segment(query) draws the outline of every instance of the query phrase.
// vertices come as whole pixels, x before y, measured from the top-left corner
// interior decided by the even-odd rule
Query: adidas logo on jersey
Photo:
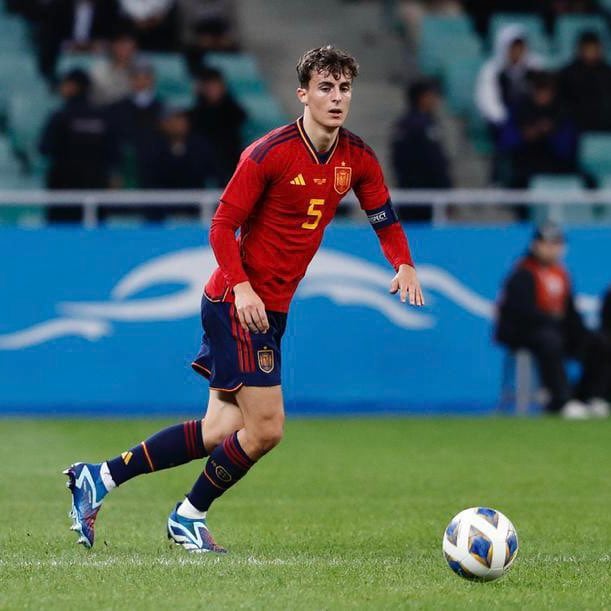
[[[300,174],[290,181],[290,184],[294,185],[305,186],[306,184],[302,174],[300,172]]]

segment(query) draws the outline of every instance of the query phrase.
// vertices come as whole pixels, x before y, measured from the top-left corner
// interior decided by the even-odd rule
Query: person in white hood
[[[509,117],[509,109],[515,104],[519,103],[528,92],[528,79],[531,73],[544,67],[544,62],[539,56],[529,50],[526,31],[520,24],[512,24],[503,28],[498,32],[495,42],[495,49],[493,57],[485,63],[481,69],[476,82],[475,101],[478,109],[483,117],[492,128],[500,127]]]

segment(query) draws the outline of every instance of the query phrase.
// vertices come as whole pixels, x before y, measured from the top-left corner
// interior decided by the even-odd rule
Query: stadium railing
[[[478,211],[489,211],[525,208],[530,213],[515,218],[538,220],[545,218],[561,222],[595,225],[611,223],[611,189],[587,190],[580,192],[539,189],[535,190],[460,189],[450,190],[404,190],[396,189],[391,191],[392,201],[397,208],[427,205],[432,207],[433,225],[440,226],[463,223],[494,222],[508,223],[508,216],[498,217],[488,214],[478,217]],[[98,211],[101,206],[126,208],[132,206],[159,206],[168,207],[190,205],[199,207],[201,222],[208,223],[220,197],[220,190],[198,190],[164,191],[155,190],[91,191],[0,190],[0,220],[7,208],[15,210],[33,208],[41,211],[48,206],[83,206],[83,224],[87,227],[94,227],[99,223]],[[357,200],[351,193],[342,202],[355,209],[354,220],[364,220],[363,216],[356,213]],[[466,217],[460,213],[468,209],[471,214]]]

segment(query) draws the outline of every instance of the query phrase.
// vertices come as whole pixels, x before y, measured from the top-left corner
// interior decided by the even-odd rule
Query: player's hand
[[[263,302],[253,289],[249,281],[245,281],[234,286],[235,304],[241,326],[245,331],[249,331],[253,333],[266,333],[269,329],[269,323]]]
[[[399,291],[401,301],[405,303],[409,295],[409,304],[417,306],[423,306],[425,302],[415,268],[406,264],[402,264],[394,278],[392,279],[390,287],[390,293],[395,294]]]

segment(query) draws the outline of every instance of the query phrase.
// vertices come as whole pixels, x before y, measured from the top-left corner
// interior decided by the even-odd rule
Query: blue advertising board
[[[199,304],[203,285],[215,264],[204,229],[196,227],[175,228],[103,229],[50,228],[34,230],[4,229],[0,230],[0,414],[98,415],[197,414],[205,408],[208,384],[189,368],[200,342]],[[409,308],[387,292],[392,273],[381,252],[374,233],[368,228],[337,224],[331,227],[293,302],[283,346],[283,385],[289,414],[374,413],[473,413],[493,410],[498,402],[503,352],[491,342],[494,302],[503,278],[529,241],[529,228],[407,228],[428,304],[423,309]],[[596,313],[598,298],[611,279],[607,263],[611,258],[611,229],[572,229],[567,260],[586,314]]]

